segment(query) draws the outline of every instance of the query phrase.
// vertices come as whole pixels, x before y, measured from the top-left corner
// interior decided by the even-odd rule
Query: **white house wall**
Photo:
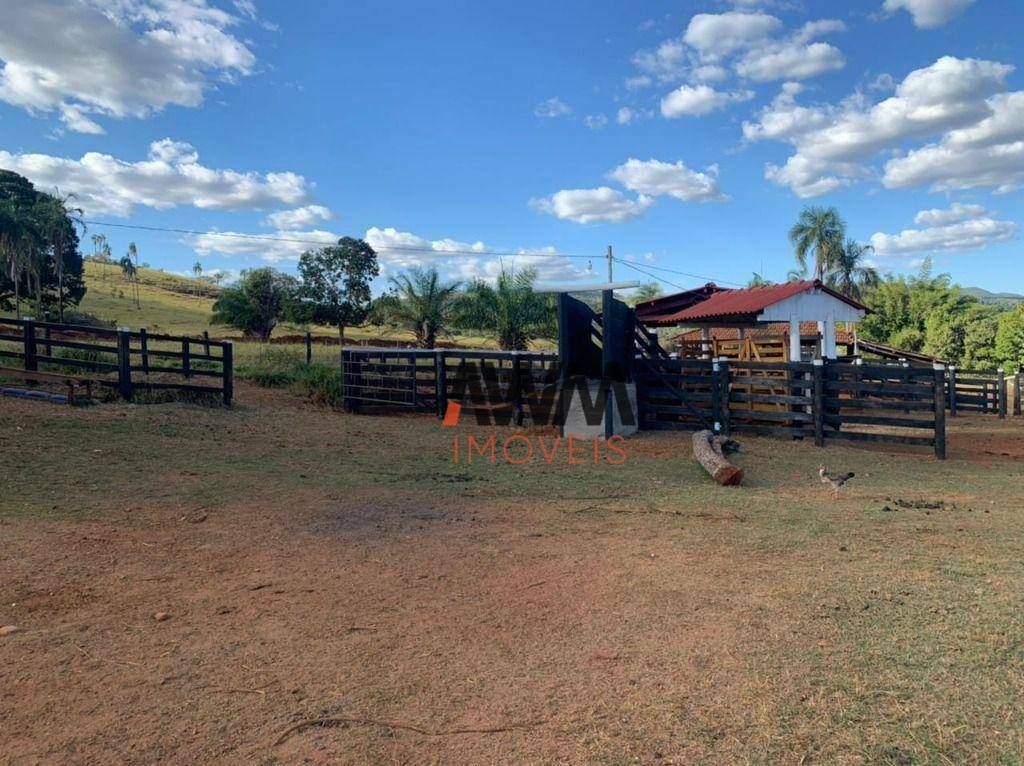
[[[823,291],[810,290],[787,298],[766,308],[758,316],[758,321],[787,322],[796,317],[799,321],[823,321],[830,317],[833,321],[848,322],[860,322],[866,313]]]

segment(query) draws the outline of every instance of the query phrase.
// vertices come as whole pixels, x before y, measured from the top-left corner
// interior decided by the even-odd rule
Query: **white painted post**
[[[796,317],[791,317],[789,324],[790,343],[789,354],[789,362],[798,362],[801,360],[800,323]]]

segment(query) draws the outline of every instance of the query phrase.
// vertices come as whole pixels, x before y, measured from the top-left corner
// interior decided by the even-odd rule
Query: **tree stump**
[[[726,459],[723,453],[723,448],[730,440],[723,436],[716,436],[711,430],[703,430],[694,434],[692,440],[694,457],[718,484],[725,486],[740,485],[743,474],[742,469],[735,466]]]

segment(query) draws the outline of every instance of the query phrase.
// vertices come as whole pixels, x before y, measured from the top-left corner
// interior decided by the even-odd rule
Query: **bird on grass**
[[[849,472],[843,475],[834,477],[829,475],[825,465],[821,464],[818,471],[821,482],[830,486],[834,498],[838,498],[838,493],[841,487],[843,486],[855,476],[854,472]]]

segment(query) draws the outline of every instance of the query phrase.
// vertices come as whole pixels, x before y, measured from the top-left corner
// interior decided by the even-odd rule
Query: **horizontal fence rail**
[[[229,406],[233,398],[233,346],[231,341],[211,340],[208,336],[194,337],[147,332],[144,328],[137,331],[36,321],[32,319],[0,318],[0,366],[6,360],[17,360],[24,379],[32,383],[30,372],[57,373],[115,390],[125,399],[131,399],[136,390],[164,390],[217,395]]]

